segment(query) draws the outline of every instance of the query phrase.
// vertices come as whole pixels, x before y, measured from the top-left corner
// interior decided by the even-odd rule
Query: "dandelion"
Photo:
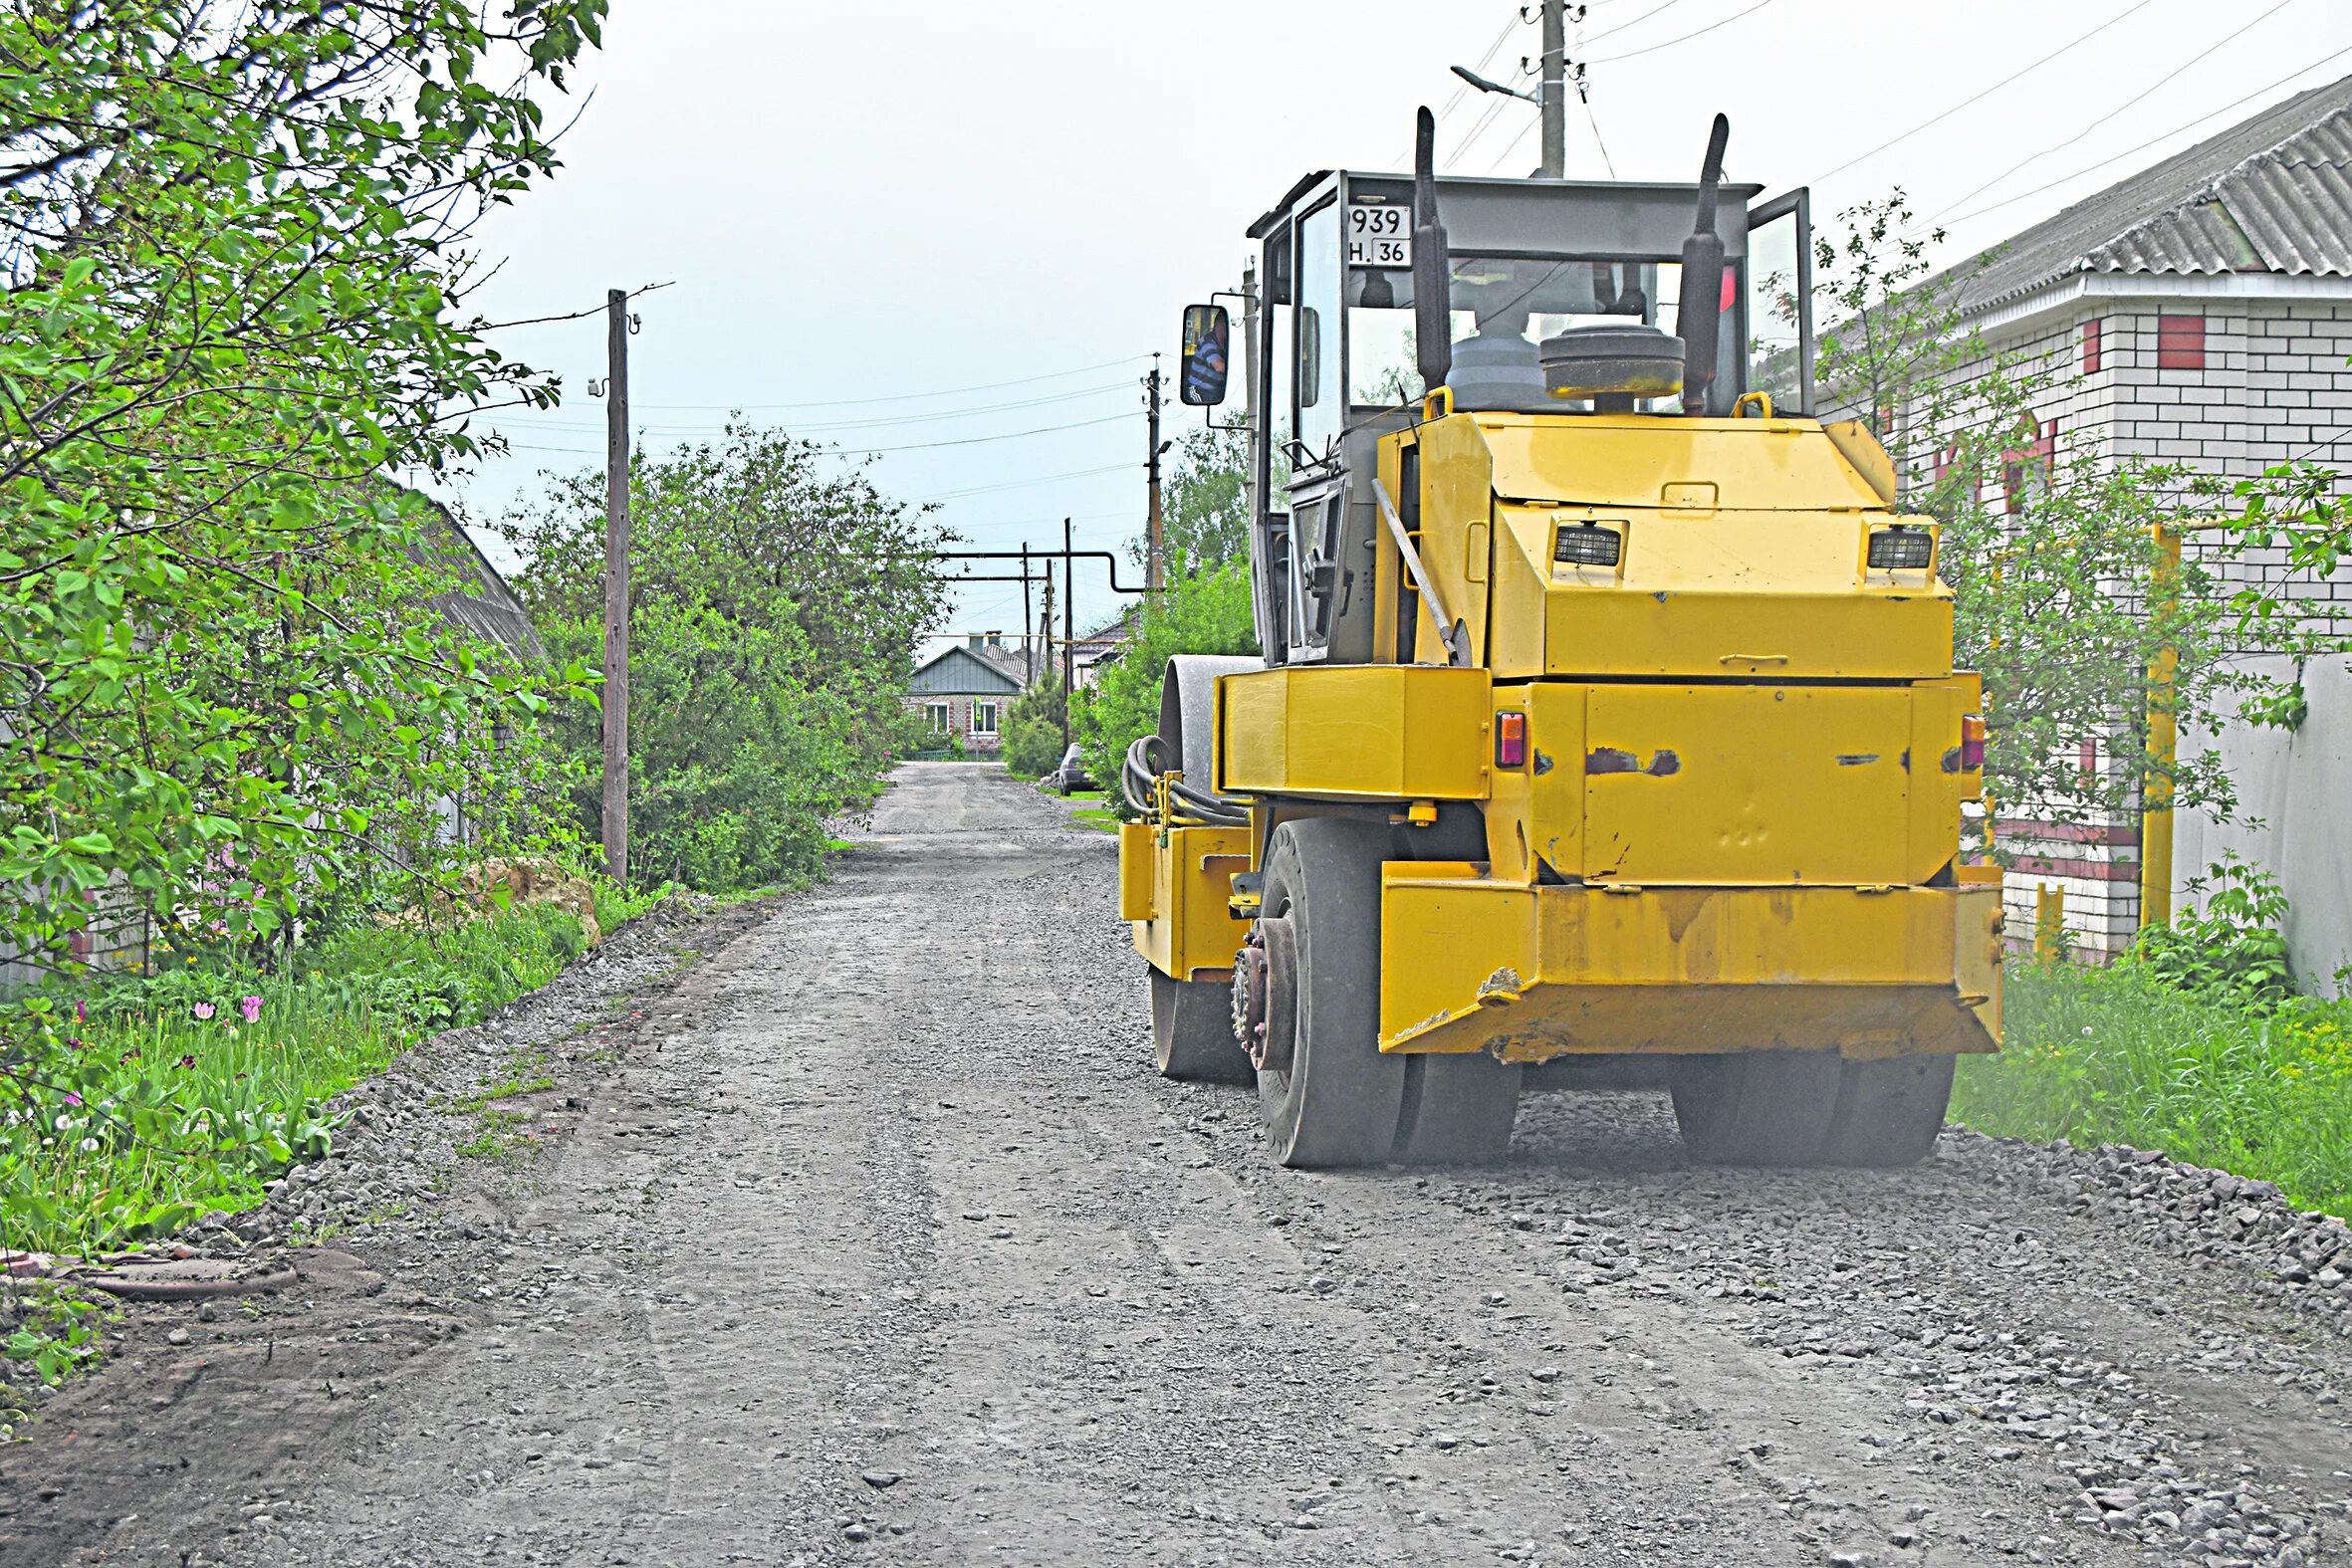
[[[239,1010],[246,1022],[251,1023],[257,1021],[262,1008],[262,998],[257,995],[248,995],[240,1000],[238,1007]]]
[[[199,1020],[208,1020],[214,1017],[217,1010],[214,1004],[207,1002],[194,1004],[193,1016]]]

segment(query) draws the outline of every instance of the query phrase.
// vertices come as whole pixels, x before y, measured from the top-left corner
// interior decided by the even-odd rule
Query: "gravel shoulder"
[[[910,766],[830,884],[700,924],[623,935],[555,987],[417,1063],[314,1201],[298,1187],[273,1208],[331,1216],[398,1191],[405,1210],[295,1252],[301,1284],[245,1304],[137,1308],[109,1367],[48,1407],[30,1442],[0,1456],[0,1568],[39,1563],[293,1565],[1015,1563],[2298,1564],[2341,1560],[2351,1482],[2341,1227],[2293,1215],[2262,1189],[2129,1153],[2038,1150],[1956,1132],[1916,1171],[1773,1173],[1689,1167],[1657,1094],[1553,1094],[1523,1104],[1511,1162],[1494,1170],[1310,1175],[1267,1167],[1248,1090],[1165,1083],[1152,1074],[1141,968],[1109,913],[1116,844],[989,766]],[[527,1048],[556,1083],[522,1101],[503,1160],[454,1156],[475,1125],[434,1108]]]

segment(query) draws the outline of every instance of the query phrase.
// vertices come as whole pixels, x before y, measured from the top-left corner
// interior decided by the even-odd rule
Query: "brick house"
[[[2352,444],[2352,78],[2289,99],[2033,226],[1941,280],[1989,349],[2056,373],[2033,440],[2021,447],[2002,480],[2017,487],[2064,442],[2099,456],[2180,463],[2234,481],[2293,460],[2328,462]],[[2183,735],[2183,751],[2217,745],[2231,765],[2247,821],[2227,824],[2181,811],[2173,872],[2176,908],[2185,907],[2186,881],[2231,847],[2277,872],[2296,911],[2287,930],[2299,974],[2324,978],[2352,959],[2352,681],[2341,658],[2313,660],[2301,669],[2312,717],[2292,734],[2229,724],[2216,736]],[[2001,842],[2021,856],[2006,882],[2011,933],[2031,931],[2037,887],[2063,887],[2068,928],[2086,956],[2106,957],[2128,945],[2139,926],[2140,832],[2134,819],[2084,827],[2002,819]],[[2280,551],[2224,560],[2205,548],[2205,565],[2226,582],[2263,580],[2299,598],[2352,604],[2352,572],[2321,582],[2286,580]],[[2098,741],[2085,743],[2085,767],[2109,766]]]
[[[1030,683],[1022,651],[1006,646],[1001,632],[970,633],[964,643],[952,645],[918,666],[911,678],[905,702],[907,710],[922,717],[932,732],[950,736],[970,754],[992,754],[999,749],[1003,713]]]

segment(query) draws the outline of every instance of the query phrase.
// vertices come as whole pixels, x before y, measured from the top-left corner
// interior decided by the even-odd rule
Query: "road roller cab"
[[[1952,597],[1937,575],[1937,524],[1897,513],[1893,464],[1865,428],[1813,417],[1806,198],[1721,183],[1722,120],[1697,186],[1434,179],[1426,112],[1414,178],[1332,172],[1305,179],[1251,231],[1264,247],[1240,326],[1214,306],[1186,312],[1186,398],[1216,405],[1238,360],[1253,461],[1253,586],[1264,661],[1172,661],[1159,729],[1128,757],[1119,898],[1151,973],[1160,1068],[1175,1076],[1255,1078],[1277,1157],[1303,1166],[1487,1158],[1502,1152],[1528,1068],[1562,1061],[1670,1083],[1686,1141],[1701,1158],[1764,1163],[1904,1164],[1933,1146],[1958,1054],[1998,1048],[1999,889],[1962,859],[1963,806],[1981,795],[1983,728],[1977,677],[1953,670]]]

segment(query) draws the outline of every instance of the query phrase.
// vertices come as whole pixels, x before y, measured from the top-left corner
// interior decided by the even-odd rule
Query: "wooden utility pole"
[[[1162,501],[1161,496],[1161,376],[1159,354],[1154,352],[1153,365],[1145,381],[1148,412],[1148,552],[1146,577],[1147,589],[1156,591],[1164,585]]]
[[[1043,659],[1039,672],[1041,676],[1051,675],[1054,664],[1054,641],[1053,632],[1056,590],[1049,555],[1045,560],[1043,590],[1043,611],[1036,629],[1042,648]],[[1068,720],[1066,702],[1061,707],[1060,730],[1064,754],[1068,743]]]
[[[1022,547],[1022,577],[1024,601],[1024,613],[1022,639],[1023,646],[1025,687],[1034,684],[1037,676],[1035,624],[1031,616],[1031,565],[1028,548],[1025,541]]]
[[[1065,517],[1064,522],[1063,635],[1061,668],[1062,712],[1062,732],[1065,753],[1068,743],[1069,717],[1073,669],[1074,615],[1074,561],[1071,520]]]
[[[629,325],[626,291],[608,290],[607,470],[603,642],[601,825],[606,874],[616,883],[626,885],[628,867],[629,626],[629,445],[627,351]]]

